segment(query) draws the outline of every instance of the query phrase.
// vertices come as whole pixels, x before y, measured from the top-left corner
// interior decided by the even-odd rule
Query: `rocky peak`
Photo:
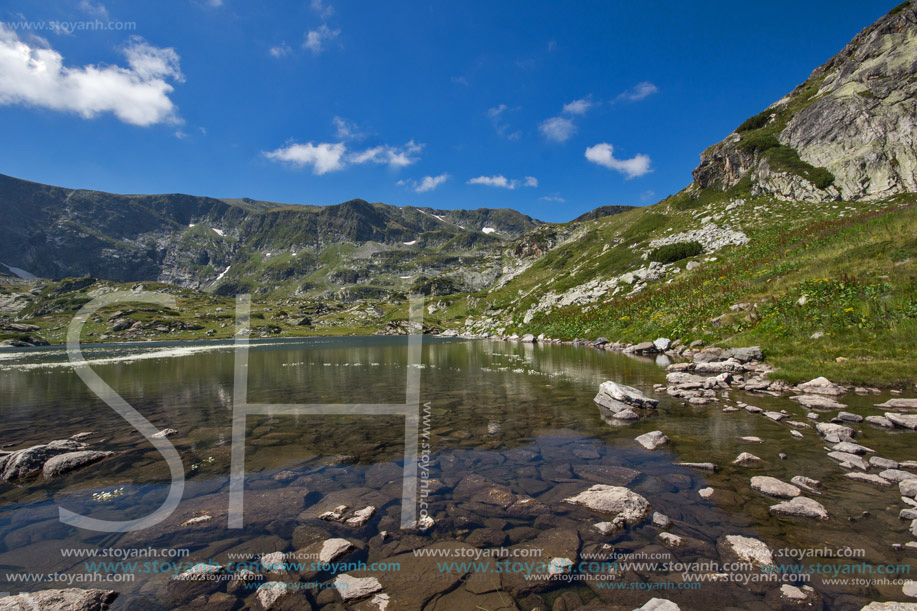
[[[900,193],[917,191],[917,18],[917,0],[901,4],[855,37],[842,51],[814,71],[807,80],[763,112],[745,121],[728,138],[704,151],[693,175],[697,187],[726,190],[738,187],[745,181],[752,194],[766,194],[789,200],[818,201],[876,199]]]

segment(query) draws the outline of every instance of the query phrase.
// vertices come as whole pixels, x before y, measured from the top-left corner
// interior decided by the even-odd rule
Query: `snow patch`
[[[408,242],[403,242],[404,245],[413,245],[417,243],[417,240],[413,240]]]
[[[490,234],[496,232],[495,228],[489,227],[483,227],[481,231],[485,234]]]
[[[225,235],[225,233],[221,230],[215,228],[211,228],[213,232],[222,237],[226,236]]]
[[[190,223],[188,226],[188,228],[192,228],[196,226],[196,224],[194,223]]]
[[[230,265],[222,272],[218,275],[214,282],[215,283],[220,281],[226,274],[230,269],[232,265]]]

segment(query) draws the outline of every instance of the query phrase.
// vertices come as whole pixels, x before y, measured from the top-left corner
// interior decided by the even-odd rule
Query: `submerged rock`
[[[822,395],[807,394],[805,395],[799,395],[790,397],[791,400],[797,401],[801,405],[809,409],[825,411],[841,410],[848,406]]]
[[[356,600],[367,597],[381,590],[382,586],[378,579],[374,577],[368,577],[360,578],[344,573],[337,576],[334,580],[335,589],[344,601]]]
[[[750,453],[746,452],[741,452],[733,462],[733,464],[743,466],[763,462],[762,459]]]
[[[845,477],[856,481],[860,481],[886,487],[893,486],[892,482],[878,475],[856,472],[850,472],[845,474]]]

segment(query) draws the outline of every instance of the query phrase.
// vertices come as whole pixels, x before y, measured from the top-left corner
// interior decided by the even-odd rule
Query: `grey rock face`
[[[695,186],[725,190],[737,185],[744,177],[752,177],[752,192],[795,201],[821,201],[874,199],[917,190],[917,79],[913,78],[917,71],[917,9],[912,2],[893,14],[887,15],[859,34],[837,55],[813,72],[806,82],[770,107],[772,123],[779,114],[786,123],[776,124],[778,142],[795,150],[803,162],[829,171],[834,177],[833,184],[820,187],[803,176],[772,166],[767,155],[760,155],[742,146],[743,134],[735,133],[702,153],[701,163],[693,172]],[[787,118],[786,111],[791,103],[800,108]]]

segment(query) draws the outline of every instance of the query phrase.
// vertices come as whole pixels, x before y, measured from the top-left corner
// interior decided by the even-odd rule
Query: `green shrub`
[[[818,189],[825,189],[831,185],[835,179],[834,175],[826,168],[814,166],[802,160],[794,148],[782,145],[767,150],[765,156],[773,169],[793,173],[802,177],[813,183]]]
[[[906,1],[898,5],[889,11],[889,15],[893,15],[898,13],[904,10],[911,3],[910,0],[906,0]]]
[[[739,133],[758,129],[765,126],[769,120],[772,112],[769,108],[745,120],[735,131]]]
[[[770,133],[759,131],[755,131],[744,135],[738,145],[740,149],[751,154],[762,153],[770,149],[782,146],[776,136]]]
[[[650,255],[650,260],[662,263],[670,263],[701,254],[703,251],[703,247],[698,241],[691,241],[687,242],[680,242],[661,246],[655,249]]]

